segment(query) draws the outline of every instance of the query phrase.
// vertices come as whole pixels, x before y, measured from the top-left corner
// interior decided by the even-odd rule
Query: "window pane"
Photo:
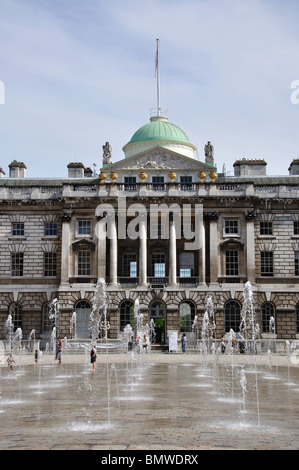
[[[154,263],[154,276],[157,277],[165,277],[165,263]]]
[[[272,223],[273,222],[265,221],[261,221],[260,224],[260,234],[263,235],[271,235],[273,234]]]
[[[225,331],[228,332],[232,329],[236,332],[239,331],[240,324],[241,318],[241,309],[240,304],[235,301],[228,301],[225,307]]]
[[[134,253],[126,253],[128,254],[123,254],[122,261],[123,265],[122,266],[122,276],[127,277],[137,277],[137,255]]]
[[[187,253],[183,252],[185,253],[180,253],[180,258],[179,256],[180,262],[180,266],[179,270],[180,274],[180,277],[189,277],[193,276],[194,272],[194,253]]]
[[[152,257],[152,272],[154,277],[165,277],[165,254],[161,253],[157,253],[159,254],[153,254]]]
[[[22,307],[21,305],[17,303],[14,303],[10,305],[9,310],[9,314],[11,314],[14,327],[14,331],[18,330],[16,329],[18,328],[22,328]]]
[[[46,222],[44,225],[44,235],[47,236],[56,236],[57,234],[57,223],[55,222]]]
[[[238,234],[238,220],[225,220],[225,233],[226,235],[231,234]]]
[[[274,305],[269,302],[265,302],[262,306],[262,331],[265,333],[270,331],[270,318],[273,317],[275,318],[275,309]]]
[[[24,236],[24,223],[23,223],[17,222],[19,223],[12,223],[12,236]]]
[[[90,235],[91,233],[91,221],[87,220],[82,220],[78,221],[78,234],[81,235]]]
[[[130,325],[134,328],[134,304],[132,301],[126,300],[121,303],[120,308],[120,331],[124,331],[122,330],[127,326],[125,325]]]
[[[44,253],[44,276],[47,277],[55,277],[57,274],[57,257],[56,253]]]
[[[192,332],[192,326],[194,321],[195,313],[195,306],[192,302],[188,301],[184,301],[180,306],[180,332],[183,333]]]
[[[238,263],[239,265],[238,256],[238,251],[236,250],[232,250],[234,251],[226,251],[226,275],[229,276],[236,276],[239,274]]]
[[[273,253],[271,252],[261,252],[261,276],[273,276],[273,271],[274,273],[273,266]]]
[[[91,255],[90,251],[79,251],[78,254],[78,275],[81,276],[90,275],[91,270],[90,263]]]
[[[23,253],[12,253],[11,256],[11,275],[12,277],[16,276],[21,277],[19,276],[23,276]]]

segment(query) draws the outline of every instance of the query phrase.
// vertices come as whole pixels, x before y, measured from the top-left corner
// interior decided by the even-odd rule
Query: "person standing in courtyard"
[[[58,365],[61,365],[62,363],[62,348],[63,346],[62,341],[59,337],[57,340],[57,357],[56,357],[58,361]]]
[[[146,335],[144,333],[143,342],[143,351],[145,348],[146,354],[148,351],[148,347]]]
[[[224,353],[226,348],[225,341],[224,342],[224,337],[222,334],[221,339],[221,352]]]
[[[181,340],[182,346],[182,352],[185,353],[186,351],[186,336],[185,332],[182,336]]]
[[[95,372],[96,356],[96,346],[94,345],[91,350],[91,362],[93,366],[93,367],[92,371]]]
[[[9,370],[13,371],[11,370],[13,370],[13,365],[15,362],[15,361],[11,352],[9,356],[7,359],[8,366]]]
[[[37,350],[36,348],[34,357],[35,359],[35,365],[38,365],[39,353],[38,348]]]

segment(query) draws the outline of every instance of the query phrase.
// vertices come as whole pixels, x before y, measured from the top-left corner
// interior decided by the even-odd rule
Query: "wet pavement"
[[[58,366],[51,356],[44,356],[36,367],[31,356],[18,358],[13,371],[9,371],[3,361],[0,368],[0,449],[17,450],[67,449],[118,450],[194,450],[209,449],[250,450],[299,449],[299,364],[291,363],[286,357],[276,356],[270,359],[265,356],[225,355],[218,358],[196,354],[167,353],[135,354],[98,354],[95,374],[87,357],[82,354],[64,355],[62,365]]]

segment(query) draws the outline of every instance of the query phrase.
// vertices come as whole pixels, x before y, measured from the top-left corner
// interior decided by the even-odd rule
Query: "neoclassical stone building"
[[[262,160],[237,160],[234,165],[234,177],[218,172],[214,162],[214,149],[209,141],[205,147],[202,162],[196,155],[196,149],[183,131],[158,114],[138,130],[123,148],[124,158],[113,163],[110,144],[103,145],[103,164],[100,174],[96,175],[82,163],[69,163],[67,178],[26,178],[26,164],[14,161],[9,166],[9,176],[0,168],[0,337],[5,338],[5,321],[11,312],[15,328],[21,327],[25,338],[34,328],[37,339],[47,339],[53,326],[48,318],[50,302],[57,298],[59,303],[59,332],[62,337],[70,335],[70,321],[73,311],[77,313],[77,337],[89,338],[89,318],[97,278],[104,278],[109,298],[108,316],[110,324],[109,337],[116,340],[125,326],[131,321],[133,308],[137,298],[146,323],[154,319],[158,343],[166,343],[169,331],[189,334],[196,314],[200,331],[208,294],[212,296],[215,311],[217,339],[231,328],[238,332],[245,281],[251,281],[256,315],[262,337],[268,336],[270,316],[275,317],[275,334],[278,339],[295,339],[299,332],[299,160],[292,160],[286,176],[272,177],[266,175],[266,162]]]

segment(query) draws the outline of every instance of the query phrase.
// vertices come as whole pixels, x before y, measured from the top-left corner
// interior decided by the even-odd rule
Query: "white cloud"
[[[168,108],[169,120],[183,128],[191,140],[196,144],[201,158],[206,141],[211,140],[215,147],[215,156],[220,170],[224,162],[229,170],[237,158],[264,158],[268,163],[268,172],[285,174],[292,159],[298,156],[298,127],[299,107],[291,104],[291,81],[299,79],[298,50],[299,35],[295,21],[299,8],[295,2],[281,2],[265,0],[187,0],[153,0],[149,2],[115,0],[108,2],[101,0],[80,1],[76,0],[61,2],[50,0],[31,1],[11,0],[7,2],[0,0],[1,13],[0,26],[2,34],[0,56],[0,78],[5,84],[5,105],[0,105],[0,134],[1,138],[0,165],[6,171],[9,163],[15,158],[27,164],[29,176],[67,176],[66,164],[76,159],[90,166],[96,158],[100,167],[102,146],[108,139],[112,145],[114,161],[123,158],[121,149],[138,127],[148,121],[151,109],[156,105],[156,87],[154,74],[155,38],[160,37],[161,97],[162,108]]]

